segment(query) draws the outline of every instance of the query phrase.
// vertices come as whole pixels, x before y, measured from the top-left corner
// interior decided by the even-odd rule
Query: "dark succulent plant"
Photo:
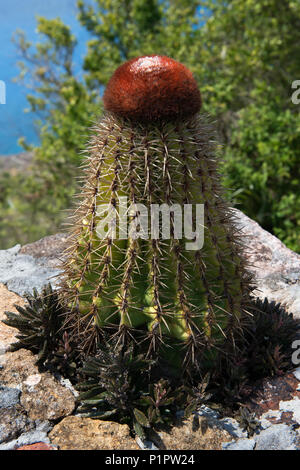
[[[133,357],[133,347],[129,347],[125,352],[122,346],[118,345],[110,349],[104,347],[98,352],[97,356],[88,358],[81,371],[82,375],[87,378],[87,381],[79,384],[78,389],[82,391],[80,398],[83,405],[81,410],[93,410],[92,415],[98,418],[109,417],[118,414],[122,421],[122,415],[128,411],[138,396],[138,392],[149,365],[140,355]]]
[[[237,410],[252,394],[260,379],[276,375],[281,375],[294,368],[291,357],[294,351],[292,347],[293,342],[300,337],[300,321],[287,312],[281,305],[274,302],[270,302],[266,299],[263,301],[257,298],[252,300],[248,307],[248,313],[241,319],[241,333],[235,336],[235,348],[228,351],[227,356],[220,357],[220,362],[212,374],[210,384],[210,392],[213,393],[214,399],[217,403],[222,403],[227,410]]]
[[[300,321],[287,312],[280,304],[276,304],[274,301],[270,302],[265,298],[264,301],[259,299],[255,299],[249,309],[251,316],[247,318],[247,326],[245,329],[245,340],[242,353],[247,363],[247,370],[249,378],[255,380],[263,377],[275,375],[280,375],[294,367],[291,358],[293,352],[292,345],[293,341],[300,337]]]
[[[256,417],[255,413],[251,412],[247,407],[243,406],[244,407],[240,407],[238,411],[236,412],[234,416],[242,428],[243,431],[247,431],[249,437],[254,436],[255,432],[259,430],[260,426],[260,422],[259,421]]]
[[[221,357],[218,366],[211,375],[209,386],[209,393],[213,395],[214,405],[222,404],[227,413],[238,409],[252,394],[260,379],[274,375],[281,375],[294,367],[291,358],[294,350],[292,348],[293,341],[300,337],[300,321],[287,312],[281,305],[274,302],[270,302],[266,299],[263,301],[257,298],[252,300],[248,307],[248,312],[241,322],[241,333],[235,336],[235,348],[228,352],[227,356]]]
[[[187,405],[185,409],[185,417],[189,417],[192,413],[198,410],[201,405],[208,404],[213,395],[213,392],[209,391],[209,387],[211,378],[209,373],[207,373],[202,380],[197,383],[197,385],[189,387],[185,387],[185,390],[188,394]]]
[[[63,331],[62,327],[63,325],[64,311],[57,292],[52,289],[51,283],[44,287],[40,293],[35,289],[33,289],[33,294],[25,294],[27,302],[24,307],[14,305],[18,313],[8,312],[4,312],[7,318],[1,321],[5,324],[19,330],[17,337],[18,341],[10,346],[10,351],[15,351],[23,348],[31,350],[37,357],[37,364],[40,365],[47,363],[52,369],[70,377],[74,375],[76,369],[75,352],[72,347],[67,331]]]
[[[49,352],[48,356],[45,362],[48,368],[54,371],[59,373],[63,376],[70,379],[72,382],[77,383],[78,368],[82,363],[74,344],[70,341],[69,335],[67,331],[62,332],[61,329],[58,334],[57,339],[55,346],[53,350]]]
[[[132,343],[127,346],[116,344],[102,346],[96,357],[90,357],[86,362],[81,371],[85,379],[76,387],[80,392],[79,400],[81,404],[79,411],[92,418],[105,419],[112,418],[122,423],[129,423],[136,434],[145,439],[145,429],[152,427],[153,425],[169,423],[174,415],[171,411],[180,400],[182,389],[171,386],[167,379],[155,379],[153,375],[154,361],[147,359],[145,355],[133,353],[136,346]]]
[[[20,333],[17,336],[18,342],[12,344],[10,349],[13,351],[23,348],[28,349],[37,354],[39,364],[43,363],[51,352],[57,347],[57,335],[61,325],[61,320],[60,316],[61,306],[57,292],[53,291],[50,284],[43,288],[41,294],[35,289],[33,289],[33,294],[25,294],[27,304],[23,307],[14,305],[19,313],[5,312],[7,319],[2,321],[7,325],[18,329]]]

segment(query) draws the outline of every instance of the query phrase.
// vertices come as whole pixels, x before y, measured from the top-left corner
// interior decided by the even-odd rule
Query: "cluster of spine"
[[[88,151],[84,191],[74,216],[61,289],[62,297],[73,312],[67,319],[67,324],[85,352],[95,349],[100,332],[112,328],[112,337],[119,336],[120,341],[136,332],[142,333],[150,354],[162,354],[175,364],[186,368],[200,360],[210,360],[223,350],[224,341],[233,345],[234,337],[238,332],[241,315],[246,311],[252,286],[251,276],[245,264],[242,244],[238,230],[234,223],[234,214],[223,197],[216,154],[214,130],[207,117],[200,113],[180,121],[139,124],[107,112],[96,127]],[[149,208],[153,204],[180,205],[181,209],[186,204],[204,204],[204,244],[200,250],[186,250],[186,238],[177,239],[174,233],[174,220],[171,213],[170,239],[151,239],[149,219],[149,239],[136,238],[120,239],[108,235],[103,239],[97,235],[97,225],[102,218],[97,211],[101,204],[111,204],[119,213],[119,196],[127,196],[129,204],[140,203]],[[130,214],[131,222],[138,215]]]

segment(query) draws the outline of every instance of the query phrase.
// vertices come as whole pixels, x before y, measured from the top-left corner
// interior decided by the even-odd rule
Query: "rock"
[[[48,422],[42,422],[44,423],[37,422],[33,429],[27,432],[23,432],[17,439],[11,440],[0,445],[0,450],[14,450],[23,446],[28,445],[34,444],[40,442],[42,442],[46,444],[50,444],[47,434],[52,427]]]
[[[254,439],[239,439],[239,440],[235,442],[231,442],[223,444],[223,450],[253,450],[256,444]]]
[[[71,391],[71,392],[76,399],[78,398],[79,394],[79,393],[74,387],[70,381],[70,380],[65,378],[58,374],[56,374],[56,377],[60,384],[64,387]]]
[[[291,421],[293,421],[299,425],[300,427],[300,400],[298,397],[294,397],[293,400],[287,401],[281,401],[279,405],[279,407],[280,411],[291,414]]]
[[[247,432],[242,430],[238,423],[235,419],[227,417],[219,420],[219,424],[221,425],[223,429],[227,431],[231,436],[239,438],[247,437]]]
[[[207,422],[210,427],[218,427],[223,429],[229,433],[232,437],[236,438],[240,438],[247,437],[247,432],[243,431],[238,422],[234,419],[229,417],[221,418],[219,413],[217,411],[213,410],[208,407],[203,405],[196,414],[205,418]]]
[[[232,441],[232,437],[222,426],[217,420],[211,421],[202,416],[192,416],[187,419],[178,418],[175,426],[168,430],[162,430],[158,432],[151,432],[149,438],[159,449],[166,450],[222,450],[222,443]]]
[[[33,451],[39,450],[37,451],[44,450],[56,450],[55,448],[50,445],[43,442],[38,442],[38,443],[27,445],[22,446],[16,449],[16,450],[20,451],[27,450],[35,450]]]
[[[27,417],[23,409],[19,404],[13,408],[0,408],[0,444],[7,441],[14,439],[20,434],[29,430],[34,426]]]
[[[245,254],[252,266],[251,270],[254,273],[258,288],[253,294],[264,300],[265,296],[270,301],[274,301],[283,305],[289,312],[293,313],[295,317],[300,318],[300,255],[290,250],[277,238],[263,229],[254,221],[238,210],[234,209],[237,219],[236,223],[244,235],[247,248]]]
[[[0,356],[7,350],[12,343],[16,341],[16,335],[18,332],[18,330],[7,326],[2,323],[1,320],[4,320],[6,317],[4,313],[6,311],[16,312],[14,305],[15,304],[22,306],[24,305],[24,299],[15,294],[11,292],[2,284],[0,284]]]
[[[14,406],[19,403],[20,391],[20,390],[13,388],[5,387],[0,385],[0,409],[5,408],[10,408]]]
[[[75,416],[69,416],[56,425],[50,433],[49,436],[51,443],[59,447],[60,450],[139,450],[139,447],[135,441],[130,435],[129,428],[127,425],[122,425],[113,422],[97,420]]]
[[[265,428],[258,432],[250,439],[239,439],[234,442],[224,443],[221,447],[225,450],[300,450],[300,437],[297,430],[295,431],[292,426],[283,423],[275,424],[268,423],[268,424]],[[269,418],[278,417],[277,413],[269,413]],[[261,422],[266,421],[266,419],[262,419]],[[266,412],[265,416],[267,416]]]
[[[142,441],[139,437],[135,437],[137,438],[135,439],[139,447],[143,450],[159,450],[151,441],[143,440]]]
[[[39,419],[46,420],[55,420],[64,416],[71,414],[74,408],[74,397],[68,390],[64,388],[49,375],[43,374],[37,387],[26,387],[26,382],[24,382],[25,388],[24,386],[21,398],[21,404],[27,412],[30,419],[35,420]]]
[[[296,444],[297,438],[297,434],[290,427],[285,424],[277,424],[279,425],[274,425],[262,431],[261,433],[254,437],[256,443],[255,450],[296,450],[297,448]]]
[[[2,384],[15,388],[22,390],[22,383],[31,375],[35,373],[39,373],[37,368],[35,364],[35,357],[30,351],[23,349],[15,352],[7,352],[2,358],[2,367],[0,370],[0,380]]]
[[[248,408],[252,410],[256,415],[261,417],[261,419],[269,419],[274,423],[278,424],[283,422],[292,425],[297,423],[300,400],[299,380],[292,371],[282,376],[277,376],[263,379],[260,383],[258,388],[251,398],[246,404]],[[293,413],[297,413],[295,418]],[[290,404],[285,407],[284,409],[286,403]]]
[[[72,392],[59,383],[49,372],[40,373],[35,363],[36,357],[29,351],[22,349],[12,353],[7,353],[5,359],[4,366],[0,373],[0,380],[3,384],[20,389],[21,393],[20,402],[30,419],[34,421],[39,420],[43,421],[48,420],[55,420],[71,414],[75,406],[75,398]]]
[[[3,283],[11,291],[16,293],[21,296],[28,292],[32,293],[34,286],[37,290],[41,290],[44,285],[50,282],[53,286],[57,285],[54,278],[61,272],[50,265],[48,259],[42,257],[38,259],[32,256],[19,253],[21,248],[20,244],[8,250],[0,250],[0,283]]]
[[[293,373],[297,380],[300,382],[300,367],[299,367],[293,371]]]
[[[63,252],[67,247],[67,234],[61,233],[45,237],[38,241],[23,246],[20,250],[19,254],[29,255],[37,259],[42,258],[46,258],[49,266],[56,267],[59,263],[63,256]]]

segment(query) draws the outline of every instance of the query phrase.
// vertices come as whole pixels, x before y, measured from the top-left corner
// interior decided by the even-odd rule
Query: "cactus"
[[[85,182],[80,202],[71,221],[71,230],[61,286],[61,297],[72,312],[66,316],[66,324],[85,355],[97,350],[103,332],[108,332],[123,344],[129,338],[139,338],[140,344],[146,347],[148,357],[161,358],[178,370],[188,371],[200,364],[214,365],[220,353],[226,353],[234,347],[234,336],[240,332],[240,318],[247,309],[250,293],[253,288],[252,279],[243,256],[242,240],[234,222],[234,213],[225,200],[220,182],[214,128],[208,116],[200,112],[201,96],[191,72],[183,65],[165,56],[143,56],[129,61],[118,68],[108,83],[104,96],[105,113],[95,129],[88,147]],[[99,235],[99,223],[104,220],[98,208],[108,204],[120,215],[122,208],[121,197],[127,197],[129,205],[136,209],[128,214],[129,223],[138,229],[139,215],[137,203],[150,208],[164,203],[169,207],[176,205],[182,209],[188,204],[204,206],[204,247],[192,250],[187,249],[187,237],[179,238],[175,232],[175,219],[171,211],[170,224],[170,239],[164,239],[160,230],[159,236],[151,238],[149,222],[148,233],[126,238],[116,237],[111,226],[105,237]],[[191,218],[195,224],[195,213]]]

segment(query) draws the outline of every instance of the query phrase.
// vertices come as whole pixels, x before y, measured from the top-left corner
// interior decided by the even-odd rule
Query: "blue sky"
[[[25,136],[29,142],[37,143],[37,138],[33,126],[34,115],[30,114],[26,114],[22,111],[27,107],[26,95],[27,91],[25,87],[19,84],[13,83],[12,79],[17,76],[19,70],[16,63],[19,59],[15,45],[11,41],[12,36],[16,29],[20,29],[24,31],[28,39],[33,42],[38,41],[38,36],[36,32],[36,15],[44,16],[48,18],[53,18],[60,17],[66,24],[70,26],[78,39],[79,43],[76,53],[76,62],[80,63],[84,55],[86,42],[88,38],[88,33],[81,27],[76,18],[77,9],[76,6],[76,0],[0,0],[0,80],[5,82],[6,86],[6,105],[0,104],[0,154],[6,155],[20,152],[22,150],[17,143],[17,139],[21,136]]]

